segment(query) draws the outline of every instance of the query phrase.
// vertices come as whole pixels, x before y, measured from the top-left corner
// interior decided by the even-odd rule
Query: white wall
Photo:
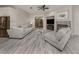
[[[30,22],[30,14],[29,14],[22,10],[14,8],[10,8],[10,12],[11,22],[11,26],[17,26],[24,25],[28,25]]]
[[[9,11],[9,7],[1,7],[0,10],[0,16],[6,16],[10,15]]]
[[[56,20],[59,21],[64,21],[62,20],[66,21],[64,20],[68,21],[66,20],[70,21],[68,20],[72,21],[72,6],[70,5],[66,5],[68,6],[63,6],[63,7],[55,11]],[[68,18],[66,19],[61,20],[63,19],[57,19],[57,13],[61,13],[64,12],[67,11],[68,13]]]
[[[72,34],[74,31],[73,25],[72,12],[72,6],[70,5],[66,5],[68,6],[63,6],[63,7],[55,11],[55,21],[71,21],[71,22]],[[63,12],[68,12],[68,16],[67,19],[57,19],[57,15],[58,13],[62,13]],[[55,22],[55,31],[57,28],[56,26],[57,26]]]
[[[30,14],[29,14],[22,10],[10,7],[1,7],[0,10],[0,16],[10,16],[10,27],[15,26],[24,25],[28,26],[26,25],[30,23],[30,22],[29,18],[30,20]]]
[[[79,35],[79,4],[78,6],[74,5],[76,6],[73,6],[73,17],[74,21],[73,19],[74,25],[73,23],[74,29],[74,33],[75,35]]]
[[[53,12],[48,13],[48,16],[55,16],[55,11],[51,11]]]

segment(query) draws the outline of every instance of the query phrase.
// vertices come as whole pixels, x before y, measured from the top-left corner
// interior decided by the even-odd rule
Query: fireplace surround
[[[54,16],[50,16],[52,17],[48,17],[46,20],[47,28],[49,30],[54,30],[54,23],[55,21]]]

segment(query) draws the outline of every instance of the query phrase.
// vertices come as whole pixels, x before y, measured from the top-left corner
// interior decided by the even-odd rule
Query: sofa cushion
[[[59,42],[61,40],[63,36],[67,33],[68,29],[69,28],[61,28],[61,30],[60,28],[56,34],[56,38]]]
[[[55,32],[49,32],[44,35],[49,41],[52,41],[56,43],[56,41],[57,41],[55,36]]]

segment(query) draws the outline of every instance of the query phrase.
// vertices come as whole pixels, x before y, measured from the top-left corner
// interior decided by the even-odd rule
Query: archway
[[[42,17],[35,17],[35,28],[43,28],[43,21]]]

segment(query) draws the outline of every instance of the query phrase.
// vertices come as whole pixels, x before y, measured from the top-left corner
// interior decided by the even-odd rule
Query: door
[[[0,19],[0,37],[8,37],[7,30],[8,29],[10,29],[10,17],[8,16],[1,16]]]

